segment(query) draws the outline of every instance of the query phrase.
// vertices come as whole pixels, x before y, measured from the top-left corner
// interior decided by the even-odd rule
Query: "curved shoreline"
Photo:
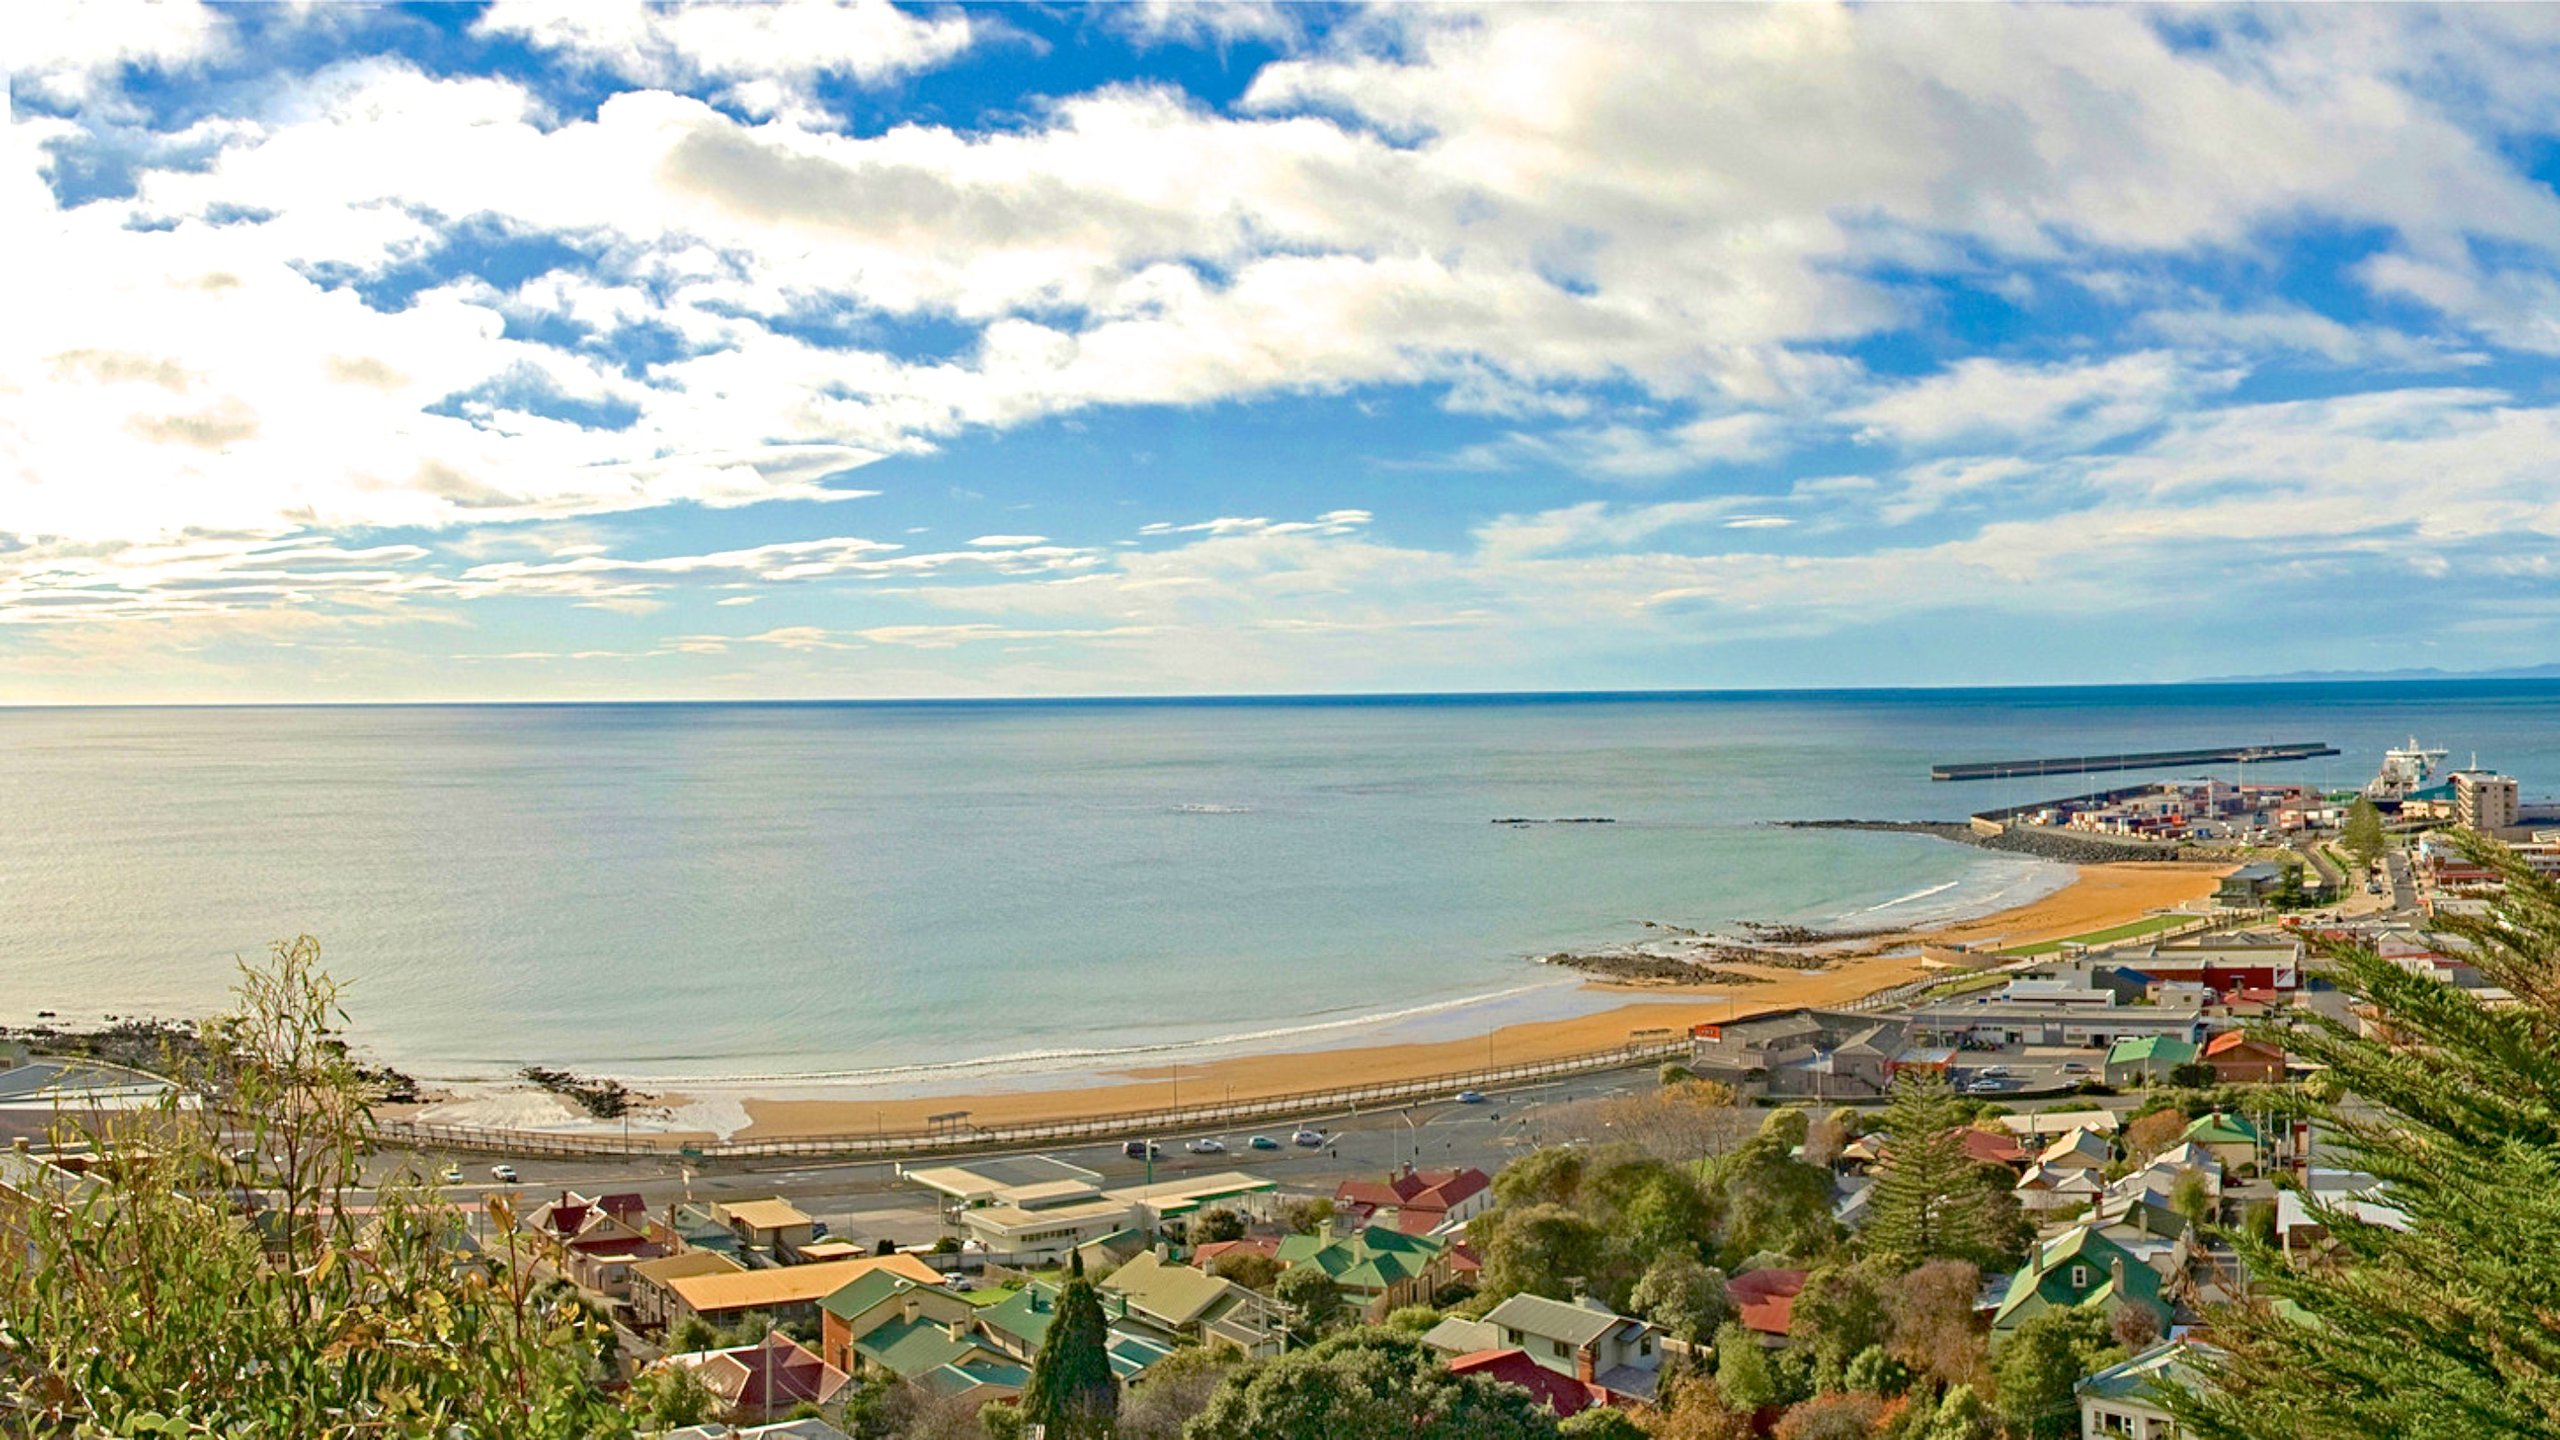
[[[1970,918],[1912,927],[1870,954],[1843,958],[1826,969],[1776,969],[1748,988],[1634,987],[1597,983],[1543,987],[1574,996],[1582,1014],[1501,1024],[1458,1038],[1259,1051],[1185,1063],[1179,1059],[1086,1066],[1079,1072],[1022,1075],[1023,1086],[850,1083],[784,1079],[696,1083],[657,1098],[671,1127],[715,1112],[723,1117],[713,1131],[651,1127],[663,1134],[775,1139],[922,1127],[928,1116],[966,1110],[980,1124],[1059,1119],[1170,1106],[1212,1098],[1252,1099],[1344,1085],[1411,1079],[1589,1053],[1625,1043],[1631,1031],[1669,1029],[1800,1006],[1840,1005],[1925,974],[1920,946],[1988,943],[2022,944],[2080,933],[2203,899],[2228,865],[2145,861],[2080,867],[2070,883],[2027,901]],[[429,1107],[431,1118],[450,1123],[475,1123],[466,1104]],[[525,1124],[520,1103],[503,1123]],[[488,1101],[494,1116],[508,1096]]]

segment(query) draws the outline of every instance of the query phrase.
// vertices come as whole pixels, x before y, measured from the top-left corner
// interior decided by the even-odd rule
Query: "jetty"
[[[2339,750],[2322,742],[2260,744],[2206,749],[2085,755],[2034,759],[1936,764],[1931,767],[1932,781],[1963,781],[2226,763],[2260,763],[2301,760],[2341,754]]]

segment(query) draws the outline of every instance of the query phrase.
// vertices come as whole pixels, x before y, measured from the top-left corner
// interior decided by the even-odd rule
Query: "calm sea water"
[[[1634,921],[1913,919],[1988,908],[2056,884],[2057,868],[1914,837],[1767,829],[1782,817],[1935,818],[2058,792],[2054,781],[1932,785],[1930,761],[2305,739],[2337,743],[2344,757],[2259,772],[2350,785],[2409,733],[2521,776],[2528,797],[2560,792],[2560,683],[2473,683],[1296,702],[0,710],[0,1016],[201,1013],[219,1004],[235,957],[296,931],[321,936],[363,1041],[375,1052],[439,1078],[501,1074],[531,1060],[662,1078],[890,1071],[1002,1056],[1269,1043],[1472,1002],[1561,991],[1532,954],[1635,936]],[[1589,816],[1615,825],[1497,828],[1494,816]]]

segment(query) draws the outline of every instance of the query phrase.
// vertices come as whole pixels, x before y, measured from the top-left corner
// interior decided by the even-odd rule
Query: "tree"
[[[1242,1239],[1246,1232],[1246,1223],[1243,1217],[1232,1209],[1219,1208],[1204,1212],[1191,1223],[1189,1239],[1195,1244],[1229,1242]]]
[[[1748,1413],[1774,1402],[1779,1392],[1766,1352],[1757,1334],[1736,1322],[1727,1322],[1717,1333],[1715,1343],[1715,1389],[1725,1406]]]
[[[2172,1183],[2169,1204],[2171,1210],[2194,1225],[2205,1226],[2213,1220],[2216,1207],[2203,1173],[2198,1169],[2191,1167],[2180,1171]]]
[[[1852,1358],[1865,1349],[1882,1345],[1891,1331],[1886,1296],[1891,1280],[1870,1264],[1833,1265],[1814,1270],[1793,1302],[1789,1335],[1791,1343],[1812,1353],[1817,1365],[1817,1375],[1836,1384]]]
[[[1882,1345],[1868,1347],[1854,1357],[1843,1374],[1843,1385],[1846,1389],[1889,1397],[1901,1394],[1909,1385],[1911,1377],[1908,1367],[1888,1353]]]
[[[1718,1183],[1727,1203],[1722,1255],[1729,1269],[1746,1257],[1767,1251],[1805,1260],[1828,1250],[1836,1242],[1837,1228],[1831,1215],[1833,1177],[1825,1167],[1802,1163],[1790,1153],[1796,1142],[1782,1125],[1774,1131],[1769,1127],[1736,1149],[1718,1168]]]
[[[1905,1268],[1936,1258],[1961,1259],[1986,1268],[2006,1268],[2018,1262],[2032,1233],[2024,1221],[2005,1172],[1972,1159],[1963,1148],[1964,1103],[1938,1074],[1907,1070],[1899,1081],[1882,1123],[1890,1139],[1879,1164],[1861,1239],[1870,1253]]]
[[[1499,1210],[1477,1220],[1477,1228],[1492,1220],[1491,1232],[1483,1238],[1482,1286],[1486,1294],[1501,1296],[1525,1293],[1560,1299],[1569,1298],[1574,1280],[1595,1277],[1607,1262],[1607,1236],[1593,1221],[1561,1204],[1542,1202],[1517,1211]]]
[[[653,1432],[700,1425],[713,1418],[718,1402],[715,1396],[691,1366],[660,1364],[643,1373],[634,1382],[626,1405],[645,1428]]]
[[[1558,1434],[1566,1440],[1649,1440],[1648,1432],[1624,1410],[1613,1406],[1591,1406],[1562,1421],[1558,1426]]]
[[[345,1019],[313,938],[277,943],[263,963],[241,965],[233,1011],[201,1027],[201,1051],[169,1057],[180,1088],[155,1108],[102,1114],[68,1127],[99,1154],[151,1157],[43,1188],[45,1201],[8,1214],[0,1295],[7,1336],[0,1360],[0,1414],[41,1434],[214,1434],[260,1437],[459,1433],[537,1437],[630,1435],[633,1421],[592,1383],[601,1336],[584,1306],[545,1289],[517,1238],[505,1197],[490,1198],[491,1237],[481,1264],[466,1260],[468,1221],[430,1188],[389,1180],[360,1207],[370,1088],[338,1034]]]
[[[1205,1409],[1237,1364],[1228,1353],[1199,1346],[1185,1346],[1147,1371],[1144,1384],[1133,1388],[1121,1412],[1115,1440],[1179,1440],[1188,1424]]]
[[[1280,1217],[1283,1227],[1296,1234],[1307,1235],[1321,1234],[1334,1212],[1333,1201],[1328,1197],[1299,1197],[1284,1201],[1280,1208]]]
[[[2387,838],[2379,811],[2369,798],[2359,795],[2349,806],[2341,832],[2341,843],[2361,866],[2369,870],[2382,855],[2387,845]]]
[[[1239,1250],[1220,1255],[1210,1266],[1210,1273],[1260,1293],[1269,1294],[1282,1270],[1275,1258],[1255,1251]]]
[[[1107,1323],[1094,1285],[1077,1272],[1059,1292],[1056,1311],[1032,1365],[1019,1402],[1025,1420],[1044,1425],[1050,1440],[1100,1440],[1110,1434],[1118,1410],[1118,1393],[1107,1355]]]
[[[1391,1436],[1406,1440],[1551,1440],[1558,1434],[1554,1417],[1517,1387],[1498,1384],[1480,1376],[1451,1376],[1418,1337],[1373,1328],[1346,1331],[1303,1351],[1235,1367],[1185,1434],[1188,1440],[1333,1440],[1337,1437]]]
[[[1387,1315],[1384,1322],[1387,1327],[1415,1335],[1425,1334],[1436,1326],[1442,1317],[1438,1309],[1429,1305],[1408,1305],[1396,1309]]]
[[[1976,1320],[1975,1303],[1980,1286],[1980,1271],[1969,1262],[1941,1260],[1921,1265],[1902,1277],[1889,1294],[1892,1321],[1888,1352],[1916,1374],[1924,1374],[1945,1386],[1978,1385],[1986,1379],[1987,1345]]]
[[[2048,1309],[2022,1323],[2001,1346],[1994,1365],[1998,1412],[2013,1440],[2069,1440],[2079,1429],[2079,1412],[2074,1387],[2086,1375],[2123,1357],[2114,1346],[2108,1316],[2095,1308]]]
[[[2126,1156],[2136,1165],[2141,1165],[2180,1143],[2190,1122],[2182,1109],[2160,1108],[2139,1115],[2126,1126],[2121,1137]]]
[[[2119,1304],[2109,1313],[2109,1335],[2116,1348],[2129,1354],[2138,1353],[2152,1346],[2161,1337],[2162,1329],[2159,1315],[2147,1305]]]
[[[1322,1332],[1334,1319],[1343,1306],[1339,1287],[1331,1275],[1313,1263],[1301,1263],[1284,1270],[1273,1285],[1273,1298],[1289,1309],[1294,1318],[1293,1329],[1302,1336],[1312,1336]]]
[[[2560,1286],[2560,1148],[2560,888],[2496,842],[2456,831],[2451,838],[2465,858],[2490,869],[2503,888],[2488,917],[2441,916],[2437,925],[2513,1003],[2493,1008],[2465,989],[2405,971],[2365,949],[2320,941],[2336,987],[2379,1022],[2373,1038],[2326,1016],[2308,1016],[2281,1037],[2297,1057],[2329,1068],[2352,1099],[2317,1108],[2316,1118],[2342,1161],[2382,1181],[2406,1231],[2314,1206],[2332,1247],[2325,1262],[2296,1268],[2248,1226],[2234,1239],[2262,1298],[2214,1314],[2216,1393],[2177,1400],[2184,1421],[2203,1435],[2278,1440],[2312,1436],[2404,1436],[2422,1440],[2551,1436],[2560,1405],[2560,1347],[2550,1319]]]
[[[699,1315],[688,1315],[669,1331],[667,1348],[669,1353],[686,1354],[715,1348],[719,1342],[719,1330]]]
[[[1790,1407],[1773,1430],[1774,1440],[1869,1440],[1884,1409],[1883,1401],[1876,1394],[1854,1392],[1818,1395]]]
[[[1919,1432],[1917,1440],[1987,1440],[1993,1430],[1991,1417],[1974,1389],[1967,1385],[1958,1385],[1947,1391],[1926,1428]]]
[[[2171,1068],[2167,1075],[2168,1082],[2173,1086],[2186,1089],[2208,1089],[2216,1085],[2220,1075],[2211,1065],[2199,1060],[2182,1063]]]
[[[1723,1272],[1702,1264],[1693,1254],[1667,1253],[1659,1258],[1631,1290],[1628,1302],[1630,1310],[1683,1341],[1694,1342],[1711,1333],[1729,1316],[1732,1308]]]

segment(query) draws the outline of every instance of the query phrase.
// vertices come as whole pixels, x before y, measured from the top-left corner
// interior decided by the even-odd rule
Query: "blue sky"
[[[2300,669],[2515,666],[2560,660],[2560,13],[2541,8],[1492,7],[285,6],[86,5],[15,9],[7,166],[15,279],[0,368],[0,702],[954,695],[1849,685],[2145,680]]]

